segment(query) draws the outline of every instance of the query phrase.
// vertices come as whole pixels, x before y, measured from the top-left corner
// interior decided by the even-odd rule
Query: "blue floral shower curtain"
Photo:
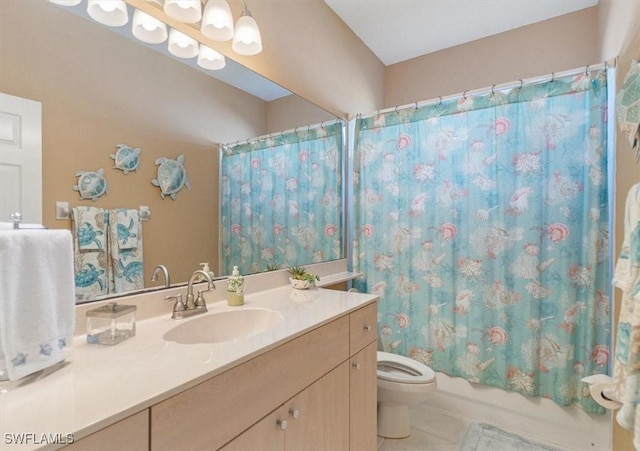
[[[242,144],[222,146],[221,171],[221,258],[220,267],[223,274],[230,274],[233,266],[237,265],[241,273],[248,274],[279,267],[283,268],[340,258],[342,254],[342,158],[343,122],[288,132]]]
[[[402,110],[357,120],[354,156],[354,269],[365,273],[356,285],[360,290],[379,295],[379,338],[384,350],[409,356],[442,372],[474,382],[551,399],[564,407],[578,402],[588,412],[602,412],[580,379],[586,375],[607,372],[610,346],[608,208],[607,169],[607,102],[606,73],[599,71],[475,97],[470,96],[421,108]]]

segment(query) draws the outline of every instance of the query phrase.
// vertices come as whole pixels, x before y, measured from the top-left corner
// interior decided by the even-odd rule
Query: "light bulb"
[[[196,23],[201,19],[202,15],[201,0],[165,0],[164,3],[163,9],[166,14],[172,18],[185,23]]]
[[[200,47],[197,61],[198,65],[206,69],[211,70],[219,70],[225,67],[226,63],[225,58],[223,55],[207,46],[200,44]]]
[[[169,35],[168,51],[173,55],[180,58],[192,58],[198,55],[198,43],[194,39],[179,31],[172,28]]]
[[[167,38],[168,34],[167,31],[166,24],[142,11],[136,9],[133,16],[132,33],[136,38],[143,42],[151,44],[158,44],[164,42]]]
[[[209,0],[206,5],[203,14],[201,26],[201,32],[207,37],[213,40],[220,41],[226,41],[232,38],[234,33],[233,19],[229,5],[225,0]]]
[[[100,23],[110,26],[124,26],[128,21],[128,13],[126,3],[122,0],[89,0],[87,4],[87,12],[90,17]]]
[[[251,16],[249,12],[245,10],[243,14],[237,21],[235,29],[235,34],[233,38],[232,49],[237,53],[243,55],[254,55],[261,52],[262,48],[261,37],[257,23]]]

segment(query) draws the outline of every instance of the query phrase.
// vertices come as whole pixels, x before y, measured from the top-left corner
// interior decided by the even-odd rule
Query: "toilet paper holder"
[[[597,374],[589,376],[583,378],[582,381],[588,384],[591,396],[599,405],[612,410],[622,407],[622,403],[606,395],[605,392],[614,387],[615,385],[612,377],[604,374]]]

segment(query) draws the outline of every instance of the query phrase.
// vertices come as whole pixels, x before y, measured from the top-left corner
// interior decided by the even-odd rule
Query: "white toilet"
[[[377,387],[378,405],[377,420],[378,424],[377,433],[380,437],[391,438],[404,438],[410,436],[409,405],[417,404],[426,400],[432,392],[436,390],[437,384],[434,371],[425,365],[410,358],[390,353],[377,351]]]

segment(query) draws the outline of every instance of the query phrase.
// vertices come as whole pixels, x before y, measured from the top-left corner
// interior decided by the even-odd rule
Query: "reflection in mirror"
[[[208,262],[216,276],[224,276],[226,271],[219,267],[220,201],[220,170],[219,143],[231,143],[253,137],[335,120],[333,115],[290,93],[261,97],[214,78],[200,69],[196,69],[118,34],[111,29],[71,13],[63,7],[44,1],[3,0],[0,4],[0,41],[3,69],[1,91],[42,103],[43,221],[48,228],[71,228],[71,220],[55,220],[55,206],[58,201],[69,202],[70,207],[93,207],[111,210],[122,208],[137,210],[142,206],[149,206],[150,220],[141,224],[144,247],[143,276],[145,289],[164,288],[164,280],[151,281],[153,268],[162,264],[168,269],[172,282],[182,284],[201,263]],[[159,189],[150,182],[158,176],[156,161],[162,158],[176,159],[182,154],[191,189],[182,188],[175,200],[168,196],[161,198]],[[82,198],[71,188],[78,184],[76,172],[100,170],[108,184],[108,192],[96,200]],[[114,168],[114,160],[109,156],[117,150],[118,143],[141,149],[139,169],[127,174]],[[251,86],[257,89],[256,75],[236,64],[236,70],[250,74]],[[227,60],[227,66],[220,73],[235,65]],[[327,261],[337,256],[325,255]]]
[[[221,175],[221,240],[222,256],[220,266],[223,271],[228,271],[235,265],[246,274],[272,269],[298,266],[340,258],[343,248],[340,231],[342,227],[341,214],[343,121],[298,129],[243,143],[222,146]]]

